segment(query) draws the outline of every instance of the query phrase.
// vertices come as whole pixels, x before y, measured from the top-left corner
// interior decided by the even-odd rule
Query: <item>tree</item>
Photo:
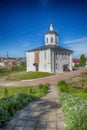
[[[81,54],[80,59],[80,66],[85,66],[86,62],[85,55],[83,54]]]
[[[19,67],[21,71],[22,70],[26,70],[26,62],[22,61]]]

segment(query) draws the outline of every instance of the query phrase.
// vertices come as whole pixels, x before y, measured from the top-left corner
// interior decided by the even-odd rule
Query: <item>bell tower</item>
[[[58,46],[58,35],[56,31],[55,33],[53,26],[52,22],[51,21],[50,26],[49,33],[48,31],[45,35],[45,45],[54,45]]]

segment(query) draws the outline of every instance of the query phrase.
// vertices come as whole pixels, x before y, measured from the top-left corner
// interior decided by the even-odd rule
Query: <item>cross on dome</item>
[[[55,30],[53,29],[53,25],[51,21],[50,26],[50,31],[51,31]]]

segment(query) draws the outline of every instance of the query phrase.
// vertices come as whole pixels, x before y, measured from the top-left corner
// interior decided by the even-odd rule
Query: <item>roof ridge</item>
[[[37,51],[49,49],[55,49],[59,51],[65,51],[74,52],[71,50],[67,49],[60,46],[52,45],[44,45],[30,50],[25,51],[28,52]]]

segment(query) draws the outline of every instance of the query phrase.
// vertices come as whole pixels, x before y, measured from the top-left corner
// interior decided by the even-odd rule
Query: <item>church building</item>
[[[71,50],[66,49],[59,46],[58,39],[59,38],[58,34],[54,29],[52,23],[50,23],[50,29],[45,35],[45,45],[31,50],[28,50],[26,53],[26,58],[27,68],[27,72],[32,71],[48,72],[56,74],[58,73],[62,73],[64,71],[68,71],[68,70],[72,71],[72,55],[73,51]]]

